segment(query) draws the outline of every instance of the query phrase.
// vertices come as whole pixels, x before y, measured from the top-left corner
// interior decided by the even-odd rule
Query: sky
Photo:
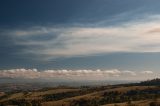
[[[159,68],[160,70],[160,22],[160,0],[44,0],[13,0],[15,1],[7,0],[0,0],[0,78],[24,78],[28,79],[43,78],[60,78],[65,79],[69,78],[78,79],[91,79],[96,80],[96,79],[137,80],[141,80],[155,78],[160,76]]]

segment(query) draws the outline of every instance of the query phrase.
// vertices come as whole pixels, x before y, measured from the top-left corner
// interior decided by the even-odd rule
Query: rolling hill
[[[96,86],[92,86],[72,87],[62,86],[50,88],[45,88],[37,90],[32,90],[26,91],[20,90],[22,91],[2,92],[0,94],[0,106],[51,106],[160,106],[160,92],[159,79],[155,79],[153,80],[149,80],[134,84],[120,84],[116,85]]]

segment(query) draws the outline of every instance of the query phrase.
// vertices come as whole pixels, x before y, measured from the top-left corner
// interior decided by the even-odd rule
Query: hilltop
[[[155,85],[159,86],[160,84],[160,79],[158,78],[155,79],[144,81],[141,82],[140,85]]]

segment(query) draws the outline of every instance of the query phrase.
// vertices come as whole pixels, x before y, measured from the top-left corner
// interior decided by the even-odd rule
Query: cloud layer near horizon
[[[8,70],[0,70],[0,78],[24,78],[29,79],[42,78],[46,79],[59,78],[66,79],[64,78],[77,79],[81,79],[85,78],[89,80],[89,79],[93,79],[96,80],[97,78],[100,79],[113,78],[118,77],[124,79],[121,77],[132,77],[137,78],[137,76],[142,75],[143,75],[144,78],[147,75],[151,75],[154,73],[151,71],[143,71],[139,72],[129,71],[121,71],[117,69],[103,70],[98,69],[96,70],[47,70],[39,71],[36,69],[12,69]]]

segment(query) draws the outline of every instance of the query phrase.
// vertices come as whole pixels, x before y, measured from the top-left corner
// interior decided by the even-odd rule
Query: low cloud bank
[[[80,79],[84,77],[85,78],[91,79],[98,78],[102,78],[107,77],[107,78],[124,77],[136,77],[143,74],[144,75],[150,75],[154,73],[151,71],[143,71],[139,72],[131,71],[121,71],[117,69],[103,70],[98,69],[96,70],[46,70],[40,71],[36,69],[11,69],[9,70],[0,70],[0,78],[26,78],[30,79],[41,78],[47,78],[45,79],[52,78],[75,78]]]

